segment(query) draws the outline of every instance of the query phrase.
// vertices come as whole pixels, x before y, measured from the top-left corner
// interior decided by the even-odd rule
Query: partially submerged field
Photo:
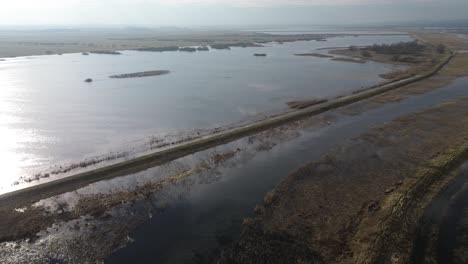
[[[408,263],[417,227],[417,220],[438,190],[449,181],[448,175],[468,157],[468,143],[465,132],[468,128],[468,98],[437,106],[431,109],[395,120],[387,125],[373,129],[344,146],[324,156],[321,160],[312,162],[292,173],[274,190],[266,195],[263,203],[255,209],[256,216],[245,220],[241,239],[229,250],[224,252],[221,263]]]
[[[424,111],[397,119],[386,125],[375,128],[356,138],[348,144],[332,151],[319,160],[310,163],[292,173],[264,198],[264,202],[255,208],[255,216],[244,220],[241,237],[231,248],[222,254],[221,263],[408,263],[416,253],[414,246],[420,234],[420,219],[437,194],[455,179],[457,174],[452,172],[468,159],[468,144],[466,133],[468,126],[468,98],[462,98]],[[420,81],[338,110],[346,115],[358,115],[387,103],[401,101],[411,96],[424,94],[445,86],[459,77],[468,75],[468,55],[460,53],[451,62],[433,77]],[[453,263],[463,263],[464,255],[468,249],[458,242]],[[429,247],[420,258],[424,258],[426,253],[431,261],[435,261],[435,256]],[[434,246],[435,241],[426,241]]]
[[[321,41],[329,37],[342,36],[347,34],[318,34],[280,35],[238,31],[195,30],[177,29],[171,30],[144,28],[135,28],[131,29],[61,29],[53,30],[0,30],[0,58],[21,56],[63,54],[68,53],[90,52],[94,53],[116,55],[115,51],[128,50],[138,50],[155,51],[178,50],[180,46],[182,51],[195,51],[192,46],[202,46],[197,50],[204,51],[208,45],[216,49],[228,49],[232,47],[261,47],[261,43],[272,42],[280,43],[303,40],[314,40]]]
[[[413,42],[399,43],[388,45],[374,45],[366,47],[361,47],[351,46],[348,48],[337,49],[329,51],[329,53],[337,55],[342,55],[354,58],[358,62],[364,62],[368,60],[384,63],[407,66],[407,69],[394,71],[381,75],[382,78],[390,80],[395,80],[414,76],[430,69],[435,65],[440,62],[448,51],[447,47],[442,44],[435,44],[430,42],[414,41]]]
[[[442,43],[452,50],[466,50],[468,47],[468,38],[464,38],[460,37],[455,34],[444,33],[427,31],[420,31],[416,32],[409,32],[412,37],[416,39],[424,42],[433,43]]]
[[[222,263],[305,263],[314,262],[337,263],[378,263],[383,262],[406,263],[411,252],[411,247],[417,225],[416,221],[441,187],[446,185],[451,178],[446,176],[466,158],[467,145],[465,132],[468,128],[468,99],[464,98],[447,104],[440,105],[426,111],[400,118],[383,127],[375,128],[342,147],[292,173],[273,191],[265,196],[264,204],[255,208],[256,217],[245,220],[241,239],[229,250],[223,253]],[[189,167],[178,168],[170,177],[135,187],[134,191],[118,190],[109,194],[89,195],[77,201],[73,208],[69,208],[65,203],[57,202],[54,211],[40,205],[30,206],[43,194],[21,197],[18,204],[9,203],[0,206],[0,241],[28,240],[32,245],[39,234],[51,236],[68,236],[63,230],[71,230],[75,235],[66,241],[67,250],[74,253],[70,262],[78,262],[77,256],[90,261],[103,258],[130,240],[127,236],[130,231],[150,217],[164,211],[164,206],[158,199],[156,205],[151,197],[173,183],[189,186],[192,175],[216,168],[239,155],[244,149],[238,147],[211,155]],[[359,114],[386,103],[399,101],[409,96],[426,93],[446,85],[458,77],[468,75],[468,54],[458,54],[436,76],[402,87],[398,86],[385,91],[383,95],[371,94],[360,98],[368,100],[337,110],[344,114]],[[250,135],[246,141],[260,151],[270,150],[277,142],[271,138],[284,140],[297,135],[304,122],[292,119],[277,125],[235,136]],[[322,107],[315,104],[326,103],[320,100],[309,100],[290,102],[290,108],[300,109],[315,106],[322,112],[342,106],[347,98]],[[47,248],[48,252],[63,251],[63,246],[52,242]],[[100,248],[92,248],[82,244],[89,239],[104,245]],[[327,125],[330,121],[310,118],[319,125]],[[126,171],[134,173],[149,168],[152,164],[145,164],[137,170]],[[133,214],[135,207],[150,208],[139,213]],[[4,244],[14,251],[18,244]],[[177,157],[196,151],[178,152]],[[111,211],[122,218],[110,216]],[[68,194],[56,199],[66,199]],[[204,178],[207,183],[214,179]],[[229,142],[220,140],[217,144]],[[123,212],[130,211],[132,216]]]
[[[388,92],[379,96],[373,98],[363,103],[358,103],[346,108],[339,110],[340,112],[348,114],[356,115],[390,102],[397,102],[414,95],[424,94],[445,86],[449,84],[458,78],[468,75],[468,54],[458,53],[453,58],[439,73],[427,79],[407,85],[396,90]]]

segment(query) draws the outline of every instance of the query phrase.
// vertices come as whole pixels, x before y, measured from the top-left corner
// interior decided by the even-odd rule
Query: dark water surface
[[[163,213],[156,215],[145,224],[139,227],[131,236],[135,241],[108,258],[105,263],[208,263],[217,257],[218,249],[237,238],[243,217],[251,215],[255,205],[261,203],[265,194],[275,186],[292,171],[307,163],[320,157],[335,147],[345,143],[374,126],[382,125],[398,117],[426,109],[438,104],[466,96],[468,96],[468,78],[461,78],[445,87],[424,95],[414,96],[397,103],[392,103],[356,116],[344,116],[332,112],[326,114],[337,119],[330,125],[323,128],[306,130],[300,137],[290,142],[278,145],[270,151],[257,154],[254,158],[245,163],[222,171],[223,177],[218,181],[208,184],[197,184],[188,189],[183,199],[175,199]]]
[[[458,252],[466,255],[468,248],[466,237],[468,234],[468,228],[467,224],[468,218],[468,190],[465,185],[468,181],[468,163],[464,163],[459,169],[458,176],[435,197],[423,214],[417,236],[415,240],[411,263],[416,264],[426,263],[426,256],[430,255],[434,256],[438,263],[451,264],[455,264],[462,263],[460,259],[457,261],[455,254],[456,248],[464,250],[464,252]],[[429,246],[432,243],[437,243],[434,255]],[[433,229],[438,229],[438,235],[434,236]]]

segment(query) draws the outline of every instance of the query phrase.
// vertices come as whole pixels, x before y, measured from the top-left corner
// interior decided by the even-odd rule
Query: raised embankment
[[[67,192],[75,190],[96,182],[136,173],[152,167],[160,165],[191,154],[234,141],[238,139],[300,119],[316,115],[372,97],[430,77],[434,75],[439,71],[453,58],[454,54],[452,53],[445,57],[442,61],[429,71],[420,74],[412,77],[403,79],[382,85],[369,90],[364,90],[351,95],[335,99],[304,109],[291,112],[264,120],[256,123],[184,144],[168,149],[96,169],[57,180],[26,188],[9,193],[0,196],[0,204],[18,207],[23,206],[35,201]]]

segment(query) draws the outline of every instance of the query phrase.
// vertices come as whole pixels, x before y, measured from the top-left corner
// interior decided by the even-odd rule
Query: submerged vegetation
[[[67,165],[59,166],[55,167],[49,172],[36,173],[32,176],[24,176],[20,177],[18,181],[14,182],[14,185],[18,185],[23,182],[28,183],[48,178],[55,175],[64,174],[72,171],[78,169],[84,169],[91,166],[98,164],[102,162],[110,161],[126,157],[129,154],[125,152],[120,152],[118,153],[112,153],[108,155],[84,160],[78,163],[74,163]]]
[[[439,173],[453,169],[453,157],[459,157],[462,146],[465,153],[468,148],[463,133],[468,127],[467,111],[468,101],[464,99],[394,120],[382,127],[374,128],[320,159],[311,162],[291,174],[274,190],[266,194],[262,203],[255,207],[253,217],[245,219],[239,241],[224,240],[220,263],[362,263],[359,258],[394,260],[405,259],[405,255],[394,248],[410,248],[408,241],[399,236],[415,225],[418,214],[413,212],[423,206],[427,194],[424,188],[417,189],[413,187],[439,177]],[[329,110],[356,106],[358,101],[364,105],[374,103],[377,95],[384,102],[397,102],[405,98],[401,93],[408,84],[418,82],[450,67],[440,70],[450,59],[450,50],[443,45],[435,46],[414,42],[358,47],[354,46],[335,52],[346,57],[315,53],[301,53],[294,56],[326,58],[335,61],[362,63],[369,61],[389,62],[410,68],[403,71],[395,71],[382,76],[393,80],[353,94],[328,100],[316,98],[304,100],[297,94],[297,101],[288,102],[287,107],[303,111],[287,111],[241,127],[217,128],[213,134],[195,135],[171,142],[156,137],[151,139],[149,146],[160,151],[136,158],[123,152],[87,160],[21,179],[23,183],[42,179],[73,175],[56,182],[33,188],[5,198],[0,212],[4,215],[3,225],[0,229],[0,241],[31,238],[31,245],[40,230],[59,237],[57,226],[75,219],[83,220],[83,226],[71,226],[81,235],[74,241],[63,239],[70,244],[76,242],[76,254],[83,259],[78,249],[94,247],[94,243],[104,241],[109,242],[95,250],[102,255],[95,256],[87,251],[82,255],[103,259],[117,248],[122,248],[129,239],[131,229],[165,209],[164,195],[173,195],[173,184],[178,181],[185,187],[199,179],[189,176],[201,173],[203,185],[217,177],[204,172],[231,161],[245,162],[244,145],[234,144],[234,148],[222,149],[223,144],[242,138],[248,149],[269,150],[276,142],[269,142],[265,134],[295,129],[292,134],[301,135],[300,123],[315,115],[326,123]],[[55,212],[44,211],[30,207],[31,201],[78,189],[95,182],[141,172],[158,165],[165,176],[149,173],[152,180],[129,178],[137,183],[135,187],[110,192],[80,199],[76,206],[65,209],[61,207]],[[158,52],[171,51],[194,52],[211,50],[206,46],[182,42],[176,46],[141,48],[136,50]],[[263,47],[258,40],[250,42],[240,40],[232,44],[202,43],[216,49],[229,49],[233,47]],[[108,76],[116,79],[155,76],[170,74],[169,70],[156,70]],[[172,175],[172,168],[164,165],[188,156],[191,162]],[[215,152],[211,152],[199,162],[189,154],[220,147]],[[112,222],[113,226],[94,226],[84,216]],[[133,216],[137,208],[145,207],[145,214]],[[119,55],[119,52],[98,51],[89,53]],[[460,61],[461,69],[451,74],[460,74],[467,69]],[[254,57],[266,57],[267,53],[253,53]],[[112,237],[111,228],[121,238]],[[258,59],[261,65],[271,59]],[[123,218],[127,211],[133,218]],[[18,203],[28,209],[15,208]],[[376,246],[368,247],[371,242],[377,241]],[[408,80],[398,79],[418,75]],[[106,162],[105,166],[96,167],[101,162]],[[84,82],[91,83],[94,79],[88,78]],[[443,185],[433,184],[435,190]],[[252,52],[246,51],[252,61]],[[425,81],[434,83],[434,77]],[[142,203],[147,198],[149,206]],[[110,164],[115,158],[120,161]],[[114,185],[105,181],[103,185]]]
[[[468,125],[465,118],[468,103],[466,99],[437,106],[419,113],[407,115],[382,126],[374,128],[335,150],[291,173],[273,190],[266,194],[263,202],[256,207],[252,216],[244,220],[240,239],[221,254],[221,263],[410,263],[410,256],[419,218],[423,212],[423,208],[427,205],[438,190],[443,189],[446,174],[457,167],[467,158],[468,148],[464,132]],[[410,135],[418,134],[418,141]],[[446,140],[448,134],[451,140]]]

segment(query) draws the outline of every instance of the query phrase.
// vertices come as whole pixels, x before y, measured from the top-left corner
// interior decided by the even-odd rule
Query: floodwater
[[[7,191],[18,178],[54,169],[60,166],[79,162],[93,157],[131,149],[138,145],[145,146],[152,138],[199,129],[209,129],[276,112],[286,110],[285,103],[292,100],[316,97],[325,98],[337,96],[381,81],[378,75],[392,70],[392,66],[371,62],[364,64],[338,62],[316,57],[296,57],[293,53],[316,52],[317,48],[334,46],[367,45],[378,43],[391,43],[410,40],[409,36],[355,36],[331,38],[326,42],[295,42],[282,45],[270,43],[264,48],[234,48],[230,50],[212,50],[208,52],[168,52],[160,53],[125,51],[121,56],[72,54],[10,58],[0,62],[0,149],[0,159],[2,163],[0,182],[0,193]],[[151,70],[170,70],[170,74],[162,76],[127,79],[110,79],[109,75],[147,71]],[[254,57],[253,53],[267,53],[268,57]],[[94,83],[84,83],[86,78],[92,78]]]
[[[341,115],[332,111],[326,115],[335,121],[330,126],[302,131],[301,136],[287,143],[278,145],[270,151],[258,153],[254,158],[245,163],[224,169],[220,180],[207,184],[195,184],[188,189],[183,196],[178,195],[163,212],[156,215],[141,226],[130,236],[135,241],[106,259],[106,263],[211,263],[219,253],[219,249],[237,238],[243,217],[251,215],[256,204],[262,203],[264,195],[292,171],[309,162],[319,158],[333,148],[351,141],[355,137],[373,127],[382,125],[398,117],[427,109],[435,105],[467,96],[468,78],[461,78],[445,87],[423,95],[412,96],[399,102],[386,104],[379,108],[354,116]]]
[[[292,26],[280,26],[248,29],[242,31],[251,32],[260,32],[268,34],[329,34],[369,34],[369,31],[361,29],[349,27],[344,27],[340,28],[335,26],[333,27],[321,26],[323,27],[297,26],[290,27]],[[377,33],[382,34],[401,34],[401,32],[395,31],[385,31],[381,30]]]
[[[414,247],[411,260],[413,264],[426,263],[426,255],[432,255],[438,263],[456,264],[466,262],[466,251],[468,248],[467,240],[468,230],[468,189],[466,184],[468,181],[468,163],[465,163],[458,169],[456,178],[436,196],[425,211],[420,223],[419,229],[414,243]],[[436,246],[431,248],[430,245],[436,243]],[[434,229],[439,231],[434,233]],[[432,251],[435,250],[435,255]]]

